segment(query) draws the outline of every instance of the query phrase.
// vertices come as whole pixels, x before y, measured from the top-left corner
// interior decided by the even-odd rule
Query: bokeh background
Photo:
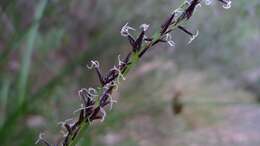
[[[114,96],[118,101],[103,123],[96,123],[88,129],[84,138],[81,142],[84,146],[217,146],[260,146],[260,140],[260,75],[260,0],[233,0],[232,8],[228,10],[223,9],[220,3],[215,1],[211,6],[202,5],[186,26],[191,31],[199,30],[201,35],[188,46],[189,36],[178,30],[174,31],[174,39],[177,44],[174,49],[166,45],[160,45],[149,51],[139,65],[128,76]],[[150,33],[157,31],[160,25],[167,17],[182,1],[178,0],[57,0],[0,0],[0,6],[0,145],[7,146],[33,146],[40,132],[46,133],[45,138],[51,141],[57,141],[61,136],[60,126],[56,123],[73,117],[73,111],[79,107],[80,103],[77,91],[84,87],[94,87],[98,84],[95,73],[87,69],[86,65],[92,58],[100,61],[104,73],[116,63],[118,54],[124,55],[130,48],[126,39],[120,36],[120,29],[127,22],[137,29],[141,23],[151,24]],[[182,106],[182,112],[176,115],[172,110],[175,100],[172,99],[180,92],[179,101]]]

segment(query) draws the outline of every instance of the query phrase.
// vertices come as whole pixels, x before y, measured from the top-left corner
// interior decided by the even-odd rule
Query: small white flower
[[[188,43],[189,44],[198,37],[199,33],[198,29],[196,33],[196,34],[191,37]]]
[[[127,25],[129,24],[127,22],[122,28],[120,32],[121,36],[127,37],[129,34],[129,30],[134,30],[135,32],[135,29]]]
[[[87,67],[88,69],[99,68],[100,65],[98,61],[96,59],[95,61],[91,60],[91,65],[89,67],[87,64]]]
[[[166,40],[168,44],[172,47],[173,47],[177,44],[172,40],[172,35],[169,33],[167,33],[166,36],[165,40]]]
[[[142,31],[147,31],[150,25],[146,24],[142,24],[141,26],[140,24],[140,29],[144,30]]]

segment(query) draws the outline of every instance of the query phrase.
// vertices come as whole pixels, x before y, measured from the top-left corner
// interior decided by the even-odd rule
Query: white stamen
[[[112,98],[111,94],[107,93],[108,99],[109,97],[110,105],[110,110],[112,110],[113,104],[118,102],[116,101],[118,100],[113,100],[113,96]]]
[[[145,40],[148,38],[145,34],[144,37],[145,43],[149,43],[149,41]]]
[[[35,140],[35,144],[39,144],[41,140],[45,139],[42,137],[46,134],[44,133],[40,133],[36,141]]]
[[[103,89],[109,90],[108,89],[110,88],[110,83],[106,84],[104,87],[103,85]]]
[[[141,26],[140,24],[140,29],[144,30],[142,31],[147,31],[150,25],[146,24],[142,24]]]
[[[61,125],[63,127],[65,127],[63,126],[69,122],[73,121],[75,119],[71,118],[69,119],[64,120],[66,121],[62,121],[58,122],[58,125]]]
[[[126,62],[121,61],[120,56],[119,54],[118,57],[118,62],[119,66],[126,64],[124,63]]]
[[[96,89],[92,88],[86,89],[87,88],[82,88],[82,89],[78,91],[78,95],[81,97],[82,96],[86,96],[86,98],[90,98],[92,100],[94,100],[92,99],[98,96],[97,93]],[[85,94],[82,93],[86,92],[85,93]]]
[[[198,29],[196,33],[196,34],[191,37],[188,43],[189,44],[198,37],[199,33]]]
[[[232,1],[230,0],[225,2],[228,4],[223,5],[223,8],[227,9],[231,8]]]
[[[91,60],[91,65],[89,67],[87,64],[87,67],[88,69],[99,68],[100,65],[98,61],[94,60],[96,61]]]
[[[189,5],[191,5],[191,0],[186,0],[186,3]]]
[[[115,66],[114,66],[113,70],[117,71],[118,73],[119,78],[118,79],[118,84],[120,81],[120,76],[123,80],[127,80],[126,79],[122,73],[120,69]]]
[[[197,9],[203,6],[201,4],[200,2],[199,4],[197,4],[195,8],[194,13],[197,12]]]
[[[86,95],[83,93],[88,93],[88,90],[85,88],[83,88],[78,91],[78,95],[79,97],[84,96],[85,96]],[[85,98],[86,97],[84,97],[84,98]],[[81,99],[81,98],[80,97],[80,99]]]
[[[78,95],[81,96],[83,94],[81,93],[87,92],[87,89],[83,88],[78,91]]]
[[[97,97],[98,95],[96,89],[92,88],[90,88],[87,90],[89,95],[90,95],[90,99],[92,97]]]
[[[182,14],[184,11],[185,10],[179,8],[173,11],[174,14],[175,12],[176,17],[180,15],[178,14]]]
[[[116,91],[118,91],[119,85],[118,86],[119,83],[114,81],[112,82],[111,82],[109,86],[110,86],[114,87]]]
[[[67,130],[67,132],[63,130],[62,129],[61,134],[64,136],[62,137],[67,137],[69,133]]]
[[[106,115],[106,111],[101,107],[100,106],[100,111],[103,115],[102,116],[101,121],[102,123],[105,119]]]
[[[167,33],[166,36],[165,40],[166,40],[168,44],[172,47],[173,47],[177,44],[172,40],[172,35],[169,33]]]
[[[135,29],[131,27],[128,26],[128,23],[126,23],[122,28],[120,32],[121,36],[127,37],[129,34],[129,30],[134,30],[135,32]]]
[[[92,106],[85,107],[83,106],[85,105],[81,104],[80,108],[74,111],[73,110],[73,114],[77,114],[76,113],[81,111],[82,110],[88,109],[94,107]]]

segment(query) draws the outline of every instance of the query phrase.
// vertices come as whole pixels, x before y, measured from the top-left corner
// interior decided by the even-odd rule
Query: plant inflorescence
[[[109,106],[111,110],[114,103],[117,103],[117,101],[113,99],[112,94],[113,91],[118,89],[119,85],[121,81],[126,79],[126,76],[130,69],[134,67],[149,49],[156,45],[160,43],[166,43],[173,47],[176,45],[171,34],[174,29],[179,29],[191,37],[188,43],[191,43],[199,34],[199,32],[193,33],[184,27],[185,23],[191,18],[197,8],[201,6],[201,2],[204,1],[206,5],[211,4],[213,0],[185,0],[181,6],[171,13],[169,17],[162,24],[159,31],[155,32],[152,36],[146,35],[149,28],[149,24],[144,24],[140,25],[140,30],[139,35],[135,36],[131,34],[131,31],[138,31],[134,28],[130,27],[127,22],[122,28],[120,32],[123,37],[127,38],[132,48],[128,53],[125,58],[121,59],[119,54],[118,57],[118,63],[111,68],[106,74],[102,74],[100,67],[100,63],[93,59],[87,67],[96,71],[98,79],[100,83],[100,86],[96,88],[84,88],[78,91],[79,96],[81,99],[81,107],[73,112],[79,112],[79,117],[68,120],[59,123],[62,127],[64,131],[64,137],[61,142],[55,145],[70,146],[75,146],[78,142],[78,141],[82,136],[83,131],[94,121],[99,120],[102,122],[105,120],[107,114],[106,113],[105,107]],[[38,144],[44,144],[48,146],[51,146],[43,137],[44,134],[40,134],[38,140],[35,142]],[[231,8],[231,0],[216,0],[222,3],[224,8]]]

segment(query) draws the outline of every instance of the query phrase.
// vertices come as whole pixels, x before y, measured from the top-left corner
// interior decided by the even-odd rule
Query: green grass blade
[[[2,108],[6,111],[6,108],[8,96],[9,92],[10,86],[11,83],[9,78],[5,78],[7,79],[4,79],[2,85],[0,93],[0,101],[1,101],[0,103]],[[2,120],[0,122],[2,123],[4,119],[0,119]]]
[[[14,112],[9,116],[7,118],[4,122],[4,123],[1,127],[0,133],[1,137],[1,144],[5,144],[8,140],[9,136],[12,134],[12,130],[16,128],[15,124],[18,118],[25,113],[27,105],[25,101],[27,86],[28,77],[31,64],[31,58],[33,53],[34,45],[36,39],[38,34],[38,29],[40,24],[39,22],[42,17],[48,1],[46,0],[40,0],[37,6],[36,7],[32,25],[27,34],[25,39],[26,43],[26,48],[22,55],[21,65],[21,69],[18,80],[18,87],[17,85],[18,91],[18,108],[14,110]]]
[[[24,102],[26,94],[27,87],[27,83],[30,69],[31,61],[32,53],[33,55],[34,44],[37,37],[39,25],[40,25],[39,21],[41,18],[43,14],[45,8],[47,4],[47,0],[41,0],[36,8],[36,11],[34,17],[34,22],[31,27],[28,33],[26,40],[26,48],[22,55],[22,59],[21,70],[19,77],[18,84],[18,98],[19,96],[18,103],[19,105]]]

